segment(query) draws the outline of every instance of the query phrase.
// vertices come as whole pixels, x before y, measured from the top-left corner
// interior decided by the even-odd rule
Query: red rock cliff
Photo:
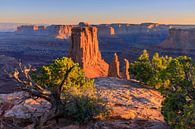
[[[108,72],[108,64],[102,59],[101,54],[99,50],[97,34],[97,29],[96,27],[86,26],[84,27],[76,27],[72,29],[71,40],[72,38],[72,44],[69,53],[69,55],[73,60],[74,61],[80,64],[80,65],[84,70],[86,77],[90,78],[107,76]]]

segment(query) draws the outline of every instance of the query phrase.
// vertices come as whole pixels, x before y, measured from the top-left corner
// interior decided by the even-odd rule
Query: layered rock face
[[[108,64],[102,59],[101,54],[99,50],[97,34],[97,29],[96,27],[86,26],[82,27],[80,26],[72,29],[71,40],[72,38],[72,44],[69,52],[69,56],[74,60],[72,61],[79,63],[82,68],[84,69],[85,75],[86,77],[90,78],[107,76],[108,74]]]
[[[48,33],[49,33],[55,36],[56,38],[61,39],[66,39],[70,38],[71,34],[71,31],[73,27],[72,25],[52,25],[48,27],[47,28]]]
[[[73,26],[69,25],[65,26],[67,25],[62,25],[64,26],[60,26],[59,29],[59,30],[56,37],[60,39],[68,39],[71,35],[71,31]]]
[[[168,39],[167,39],[163,42],[162,43],[160,46],[166,48],[180,49],[185,50],[191,49],[195,49],[195,29],[179,29],[173,28],[169,30],[169,35]]]
[[[23,25],[25,26],[20,26],[17,28],[17,32],[21,32],[26,34],[31,33],[29,34],[44,35],[50,36],[60,39],[69,39],[71,35],[71,30],[73,27],[73,25],[56,25],[46,26],[48,27],[44,26],[30,25]]]
[[[108,75],[110,77],[116,77],[120,78],[120,63],[117,55],[115,52],[114,57],[112,61],[109,66],[109,70]]]
[[[157,23],[143,23],[141,24],[111,24],[110,26],[114,28],[116,34],[126,34],[141,33],[145,33],[160,32],[167,32],[169,27],[170,26],[162,25],[161,25]]]

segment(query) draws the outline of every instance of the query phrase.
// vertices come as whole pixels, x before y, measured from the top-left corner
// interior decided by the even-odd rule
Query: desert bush
[[[86,123],[94,118],[94,117],[98,119],[102,119],[106,118],[109,114],[108,110],[105,103],[101,99],[93,97],[94,98],[87,97],[89,96],[85,96],[81,95],[83,96],[69,96],[69,101],[65,106],[66,111],[65,115],[69,118],[76,122],[81,123]]]

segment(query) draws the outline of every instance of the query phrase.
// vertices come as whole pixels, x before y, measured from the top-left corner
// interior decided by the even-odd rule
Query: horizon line
[[[109,24],[136,24],[134,25],[139,24],[150,23],[154,23],[162,25],[195,25],[195,23],[165,23],[151,22],[153,21],[149,22],[150,21],[142,22],[135,23],[127,22],[117,22],[103,23],[105,22],[99,23],[92,23],[84,21],[81,21],[79,22],[75,24],[76,23],[69,24],[63,23],[65,24],[61,23],[32,23],[34,22],[30,23],[24,23],[20,22],[22,23],[18,22],[0,22],[0,24],[22,24],[37,25],[77,25],[81,22],[85,22],[91,24],[89,25],[94,25]]]

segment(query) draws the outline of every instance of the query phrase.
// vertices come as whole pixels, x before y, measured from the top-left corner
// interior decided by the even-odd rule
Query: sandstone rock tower
[[[129,61],[126,59],[124,59],[125,69],[123,73],[124,77],[124,79],[129,80],[130,80],[129,69]]]
[[[86,77],[90,78],[107,76],[108,74],[108,64],[102,59],[101,54],[99,50],[97,34],[97,29],[96,27],[86,26],[73,27],[71,36],[72,44],[69,53],[69,57],[71,57],[75,63],[76,62],[80,64],[80,65],[83,69]]]
[[[109,70],[108,75],[110,77],[116,77],[120,78],[120,63],[117,55],[115,52],[114,57],[112,61],[109,66]]]

